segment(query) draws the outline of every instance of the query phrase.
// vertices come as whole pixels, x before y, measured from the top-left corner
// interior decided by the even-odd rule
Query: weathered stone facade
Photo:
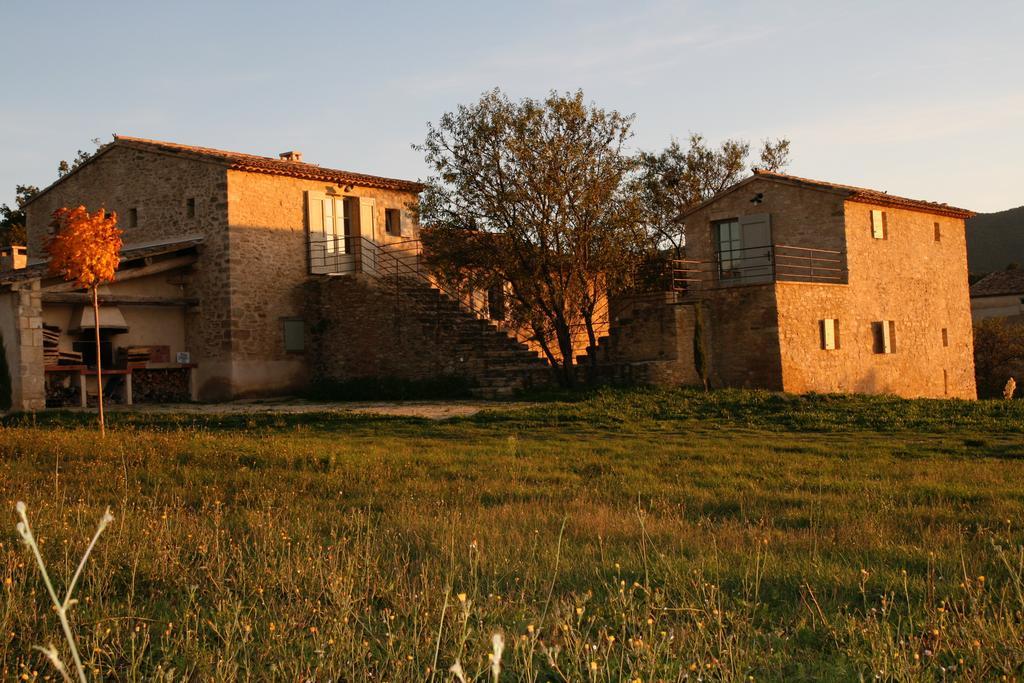
[[[776,282],[784,390],[794,392],[818,391],[872,393],[891,393],[903,396],[976,398],[964,219],[849,201],[844,205],[846,249],[850,279],[847,285]],[[895,324],[895,349],[892,354],[875,352],[872,322],[892,320]],[[827,318],[839,320],[839,349],[821,350],[818,321]],[[871,209],[887,212],[887,239],[874,239],[871,232]],[[937,222],[939,239],[935,240]]]
[[[976,398],[963,211],[896,198],[890,203],[878,192],[879,204],[850,196],[854,189],[771,176],[752,178],[741,187],[707,203],[688,216],[687,258],[714,263],[716,256],[715,223],[760,213],[770,215],[771,241],[778,261],[779,246],[839,252],[844,271],[840,282],[787,280],[771,276],[768,282],[730,286],[711,271],[699,294],[709,314],[712,382],[727,386],[756,386],[793,392],[841,392],[892,393],[903,396]],[[894,323],[894,353],[877,353],[873,325],[882,321]],[[837,349],[823,349],[821,325],[825,319],[837,320]],[[884,238],[874,237],[871,211],[885,212]]]
[[[228,174],[228,230],[230,246],[230,351],[233,364],[234,395],[295,391],[309,382],[309,368],[304,355],[285,352],[282,320],[304,318],[307,292],[304,286],[309,279],[306,200],[307,192],[322,192],[332,196],[374,200],[374,225],[362,225],[353,215],[353,234],[366,237],[380,244],[390,244],[418,237],[418,230],[408,206],[417,199],[414,193],[363,187],[342,188],[319,181],[230,170]],[[402,211],[403,235],[392,235],[385,233],[385,212],[388,208]],[[316,354],[330,354],[330,346],[307,351]]]
[[[92,211],[102,207],[117,212],[126,247],[198,236],[202,237],[202,255],[178,288],[183,296],[196,298],[201,303],[188,311],[184,333],[186,350],[202,361],[195,370],[202,398],[216,399],[228,395],[219,388],[231,386],[231,356],[229,237],[227,229],[227,180],[225,167],[207,161],[115,144],[96,159],[59,181],[26,207],[30,262],[46,260],[42,245],[49,234],[52,213],[60,207],[83,205]],[[194,215],[189,215],[189,199],[194,199]]]
[[[189,352],[196,367],[197,394],[202,401],[291,392],[304,388],[310,380],[306,351],[285,351],[283,321],[303,319],[305,283],[309,280],[307,198],[309,192],[374,200],[374,225],[361,225],[358,213],[353,222],[354,235],[364,234],[382,245],[415,238],[419,232],[408,206],[417,199],[417,184],[334,171],[307,164],[287,163],[265,158],[122,137],[101,150],[96,157],[42,192],[27,208],[30,263],[46,260],[43,245],[50,231],[50,217],[57,208],[82,204],[91,210],[103,207],[118,213],[126,249],[188,238],[201,239],[200,256],[183,269],[141,282],[111,284],[113,293],[133,295],[140,291],[167,296],[169,286],[181,298],[196,301],[195,305],[155,313],[167,325],[165,339],[183,338],[180,350]],[[385,229],[385,210],[401,211],[401,234],[388,234]],[[47,315],[57,323],[70,315],[68,306],[49,306]]]
[[[647,294],[615,298],[610,303],[611,326],[608,336],[596,347],[590,347],[587,354],[578,358],[583,378],[600,383],[662,385],[692,385],[700,382],[694,363],[696,303],[684,301],[674,292],[656,292]]]
[[[127,341],[162,344],[191,355],[198,398],[212,400],[295,392],[317,379],[464,377],[484,393],[499,394],[548,380],[540,356],[427,284],[421,272],[414,285],[398,287],[396,273],[375,272],[388,249],[419,251],[413,207],[422,186],[416,183],[326,169],[286,156],[276,159],[120,137],[28,204],[29,270],[39,268],[53,210],[80,204],[117,210],[132,263],[110,288],[111,299],[136,304]],[[963,211],[815,181],[759,173],[688,214],[687,258],[710,266],[700,285],[683,292],[636,297],[612,303],[612,330],[585,358],[600,380],[668,384],[699,384],[694,364],[695,325],[699,310],[708,376],[712,386],[756,387],[796,392],[827,391],[889,392],[907,396],[975,396]],[[73,329],[82,304],[59,282],[8,278],[0,325],[15,380],[17,405],[27,409],[39,403],[42,374],[41,324]],[[725,220],[756,226],[768,255],[754,278],[718,273],[716,225]],[[780,247],[834,254],[834,279],[817,274],[796,283],[778,273]],[[317,247],[309,244],[315,219],[326,222],[329,199],[335,241],[344,215],[345,268],[316,268]],[[824,348],[823,321],[837,321],[836,348]],[[888,353],[877,352],[877,326],[886,322]],[[885,229],[881,231],[872,212],[884,212]],[[296,328],[304,341],[295,347]]]
[[[313,346],[320,350],[310,358],[311,372],[317,379],[340,382],[353,379],[374,378],[398,379],[412,382],[442,378],[461,378],[474,393],[487,397],[507,396],[518,390],[549,384],[552,377],[549,367],[538,355],[489,322],[469,313],[457,302],[420,280],[399,278],[382,282],[360,274],[347,276],[314,278],[304,287],[305,316],[310,323]]]
[[[11,409],[17,411],[35,411],[45,408],[43,394],[43,364],[42,313],[41,293],[38,280],[21,284],[0,295],[0,337],[3,341],[6,359],[11,378]]]

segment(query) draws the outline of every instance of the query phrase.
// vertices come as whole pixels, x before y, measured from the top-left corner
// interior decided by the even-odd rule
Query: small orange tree
[[[122,231],[117,228],[117,217],[115,213],[100,209],[91,215],[83,205],[73,209],[61,208],[53,213],[53,222],[56,232],[45,245],[50,257],[50,271],[89,290],[92,295],[95,329],[99,419],[101,435],[105,435],[99,317],[98,288],[101,283],[114,280],[120,257]]]

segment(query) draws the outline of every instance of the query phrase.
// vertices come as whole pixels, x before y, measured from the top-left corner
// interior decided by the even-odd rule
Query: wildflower
[[[465,603],[467,599],[467,594],[465,593],[459,593],[457,597],[460,603]]]
[[[532,635],[534,632],[535,628],[533,624],[528,624],[527,629],[528,633]]]
[[[978,582],[983,584],[985,582],[986,578],[984,575],[981,575],[977,577]]]
[[[595,661],[591,661],[590,664],[590,668],[593,672],[598,670],[598,663]]]
[[[457,658],[454,663],[449,670],[461,683],[466,683],[466,679],[462,666]]]
[[[491,670],[495,681],[499,679],[501,668],[501,659],[505,645],[503,637],[501,633],[495,633],[492,637]]]

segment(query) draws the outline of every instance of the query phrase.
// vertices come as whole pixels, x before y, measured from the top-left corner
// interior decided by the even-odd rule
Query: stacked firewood
[[[148,369],[137,368],[132,371],[133,389],[133,403],[162,403],[185,402],[190,401],[189,380],[189,368]]]
[[[48,366],[53,365],[81,364],[82,360],[82,352],[66,351],[58,349],[61,336],[61,327],[44,324],[42,328],[43,336],[43,346],[44,364]]]
[[[79,405],[80,399],[80,389],[78,385],[74,383],[51,381],[46,383],[46,407],[60,407],[75,406]]]
[[[132,346],[122,347],[118,349],[121,365],[126,367],[149,363],[168,363],[170,354],[169,346],[165,345],[151,345],[149,346]]]

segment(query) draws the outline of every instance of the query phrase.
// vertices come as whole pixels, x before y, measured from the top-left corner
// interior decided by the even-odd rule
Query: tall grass
[[[493,681],[494,634],[502,636],[501,680],[858,680],[986,680],[1021,677],[1024,665],[1023,469],[1018,421],[954,403],[905,406],[926,429],[873,427],[857,415],[859,400],[808,399],[805,407],[824,430],[792,429],[775,423],[774,397],[710,394],[706,404],[688,393],[620,393],[618,416],[610,393],[575,403],[445,422],[319,415],[222,418],[117,416],[105,441],[70,416],[46,417],[55,424],[7,426],[0,435],[0,501],[28,500],[41,554],[56,574],[71,576],[95,520],[108,504],[116,513],[79,583],[74,632],[89,676],[112,680],[454,680],[456,661],[466,680]],[[0,679],[45,675],[45,659],[31,646],[52,641],[61,628],[33,561],[13,532],[13,513],[0,552]]]

